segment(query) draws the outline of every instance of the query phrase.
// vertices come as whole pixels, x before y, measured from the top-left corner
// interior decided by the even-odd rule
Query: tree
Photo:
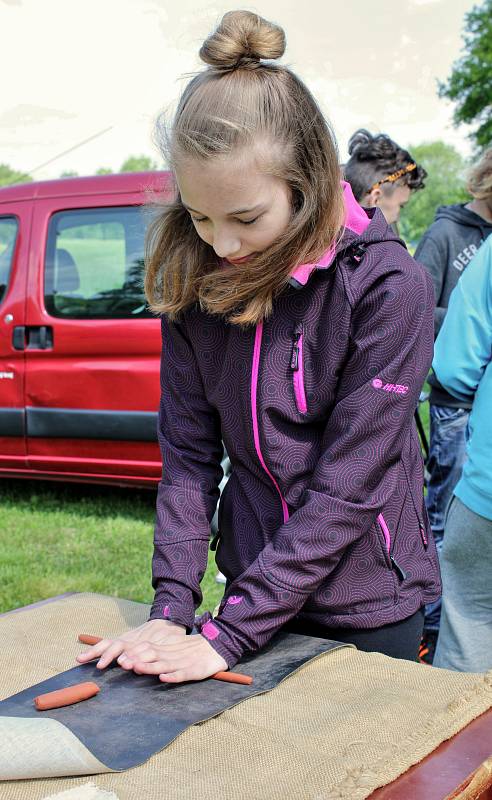
[[[439,95],[457,103],[453,116],[455,124],[466,123],[479,125],[471,136],[480,149],[492,145],[492,0],[485,0],[481,6],[475,6],[465,16],[464,48],[466,53],[453,64],[451,74],[447,82],[439,84]]]
[[[33,179],[28,175],[12,168],[3,162],[0,166],[0,186],[7,186],[18,183],[30,182]]]
[[[133,172],[154,170],[158,170],[158,165],[148,156],[141,155],[137,156],[131,156],[127,158],[120,168],[120,172]]]
[[[439,205],[465,202],[471,198],[466,190],[465,175],[467,164],[457,150],[452,146],[438,140],[410,147],[409,149],[418,164],[423,166],[428,171],[428,176],[425,182],[425,188],[414,193],[402,212],[399,226],[401,234],[411,248],[415,248],[420,238],[429,225],[433,222],[436,209]]]
[[[95,174],[98,175],[105,175],[112,174],[113,172],[112,168],[101,167],[97,169]]]
[[[60,178],[65,178],[78,177],[78,173],[76,171],[72,170],[66,170],[61,173]]]

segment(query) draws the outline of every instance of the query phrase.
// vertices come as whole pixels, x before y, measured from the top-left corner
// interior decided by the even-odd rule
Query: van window
[[[50,220],[45,265],[45,305],[49,314],[58,317],[78,319],[99,318],[139,318],[151,315],[147,308],[143,290],[144,240],[146,221],[142,207],[118,207],[56,212]]]
[[[12,217],[0,217],[0,302],[2,301],[7,289],[12,265],[18,226],[17,220]]]

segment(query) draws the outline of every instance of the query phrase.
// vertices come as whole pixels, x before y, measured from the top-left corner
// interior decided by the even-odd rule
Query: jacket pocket
[[[391,568],[390,554],[391,550],[391,535],[387,525],[382,514],[379,514],[376,519],[376,526],[378,533],[378,537],[381,543],[386,563],[389,568]]]
[[[210,543],[210,550],[213,551],[217,550],[223,530],[224,524],[224,510],[227,490],[229,486],[230,475],[223,488],[219,499],[217,519],[217,530]]]
[[[380,513],[377,518],[376,523],[381,534],[384,542],[385,555],[389,568],[395,572],[401,580],[405,580],[407,576],[405,571],[396,560],[393,554],[394,539],[386,522],[382,513]]]
[[[408,489],[411,499],[418,524],[420,536],[424,547],[427,550],[429,543],[425,522],[426,516],[424,510],[424,498],[423,491],[420,499],[421,509],[419,512],[419,503],[416,498],[414,492],[414,488],[409,476],[407,468],[403,462],[403,467],[406,479]]]
[[[293,377],[293,387],[296,406],[300,414],[307,414],[307,403],[304,380],[304,358],[303,354],[304,344],[304,335],[302,323],[298,323],[295,328],[293,334],[291,359],[290,366]]]

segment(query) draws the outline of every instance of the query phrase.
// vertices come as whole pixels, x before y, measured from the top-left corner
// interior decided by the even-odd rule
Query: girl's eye
[[[258,221],[262,215],[260,214],[255,218],[251,220],[245,220],[237,219],[237,222],[243,225],[251,225]],[[205,217],[198,218],[191,215],[191,218],[193,222],[199,224],[203,223],[207,221],[207,218]]]
[[[251,220],[246,221],[244,220],[239,220],[237,221],[244,225],[249,225],[253,224],[259,220],[261,215],[260,215],[255,218]]]

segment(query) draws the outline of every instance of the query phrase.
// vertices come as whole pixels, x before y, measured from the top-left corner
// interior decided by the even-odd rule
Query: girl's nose
[[[220,258],[224,258],[231,257],[240,252],[241,246],[240,240],[236,236],[225,233],[215,232],[213,239],[213,249]]]

